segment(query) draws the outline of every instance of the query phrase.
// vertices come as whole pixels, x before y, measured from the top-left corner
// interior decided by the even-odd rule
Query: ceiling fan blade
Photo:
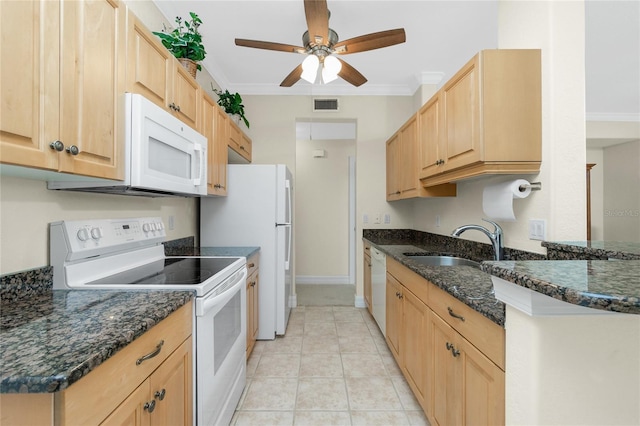
[[[356,53],[376,49],[390,46],[406,42],[406,36],[403,28],[398,29],[388,30],[369,34],[353,38],[336,43],[334,47],[335,53],[342,54]]]
[[[328,37],[329,29],[328,25],[329,13],[326,0],[304,0],[305,14],[311,43],[313,44],[322,45],[328,43],[329,38]]]
[[[289,87],[293,86],[296,82],[300,80],[303,71],[302,66],[302,64],[300,64],[281,82],[280,86],[283,87]]]
[[[342,66],[340,71],[337,75],[349,83],[357,87],[367,82],[367,79],[358,71],[353,67],[344,61],[339,58],[336,58],[341,62]]]
[[[306,53],[306,49],[303,47],[279,43],[270,42],[253,40],[241,39],[236,38],[234,43],[238,46],[248,47],[269,50],[279,51],[293,53]]]

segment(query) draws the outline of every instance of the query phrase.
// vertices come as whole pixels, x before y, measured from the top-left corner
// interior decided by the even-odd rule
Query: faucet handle
[[[494,233],[502,233],[502,229],[496,222],[483,218],[482,219],[482,220],[491,224],[494,226]]]

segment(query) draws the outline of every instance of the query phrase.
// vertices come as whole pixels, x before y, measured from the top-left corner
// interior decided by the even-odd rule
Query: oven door
[[[196,386],[197,424],[206,425],[229,424],[245,385],[246,375],[246,268],[243,268],[207,295],[196,299]]]
[[[129,98],[127,115],[130,119],[129,127],[126,131],[131,152],[131,186],[152,189],[161,189],[168,192],[178,192],[192,194],[206,195],[206,160],[207,138],[182,122],[177,118],[140,95],[126,94]]]

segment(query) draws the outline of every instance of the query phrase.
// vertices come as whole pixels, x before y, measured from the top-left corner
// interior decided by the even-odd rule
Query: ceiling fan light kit
[[[347,63],[335,56],[372,50],[406,42],[405,30],[401,28],[368,34],[343,41],[339,41],[338,34],[328,26],[330,14],[326,0],[304,0],[305,14],[308,30],[303,33],[302,39],[304,47],[271,42],[242,39],[235,39],[235,44],[240,46],[308,55],[301,64],[297,67],[281,82],[280,87],[291,87],[301,79],[313,84],[317,82],[326,84],[340,77],[357,88],[368,80],[358,71]],[[318,67],[322,69],[318,80]]]

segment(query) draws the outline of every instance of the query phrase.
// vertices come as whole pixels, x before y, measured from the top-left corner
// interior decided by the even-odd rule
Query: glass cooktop
[[[90,285],[105,284],[156,285],[160,284],[171,285],[197,285],[203,283],[235,262],[239,258],[235,257],[172,257],[157,261],[94,281],[86,283]]]

